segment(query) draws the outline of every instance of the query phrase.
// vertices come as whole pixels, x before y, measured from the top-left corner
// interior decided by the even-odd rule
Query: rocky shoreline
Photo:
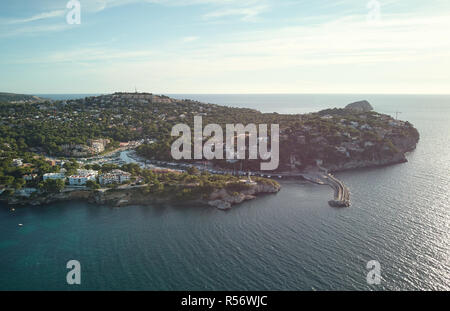
[[[398,153],[393,156],[388,158],[368,160],[351,160],[344,163],[327,165],[326,168],[329,172],[339,172],[358,169],[379,167],[392,165],[404,163],[408,162],[405,153]]]
[[[26,206],[30,205],[37,206],[60,202],[80,200],[99,205],[105,205],[113,207],[121,207],[135,205],[143,205],[167,203],[188,204],[193,203],[215,207],[221,210],[227,210],[245,201],[256,199],[258,195],[267,194],[274,194],[280,191],[281,187],[279,184],[254,183],[249,185],[247,189],[231,193],[225,189],[220,189],[214,190],[208,197],[200,197],[193,199],[180,201],[174,196],[160,196],[153,194],[143,192],[141,188],[127,189],[109,189],[97,190],[83,189],[66,191],[59,193],[43,195],[31,198],[19,197],[14,196],[7,199],[0,199],[0,201],[15,206]]]

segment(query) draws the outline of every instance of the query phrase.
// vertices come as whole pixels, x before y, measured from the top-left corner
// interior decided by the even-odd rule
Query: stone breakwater
[[[329,185],[335,192],[334,199],[329,201],[329,205],[333,207],[350,207],[350,192],[347,186],[341,181],[325,170],[317,171],[299,174],[297,175],[312,183],[322,185]]]
[[[335,191],[335,195],[334,200],[329,200],[329,205],[333,207],[349,207],[350,205],[350,194],[349,190],[344,184],[344,183],[330,174],[326,175],[326,180],[327,184],[331,186]]]

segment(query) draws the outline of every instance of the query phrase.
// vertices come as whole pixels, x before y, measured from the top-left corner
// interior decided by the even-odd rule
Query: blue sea
[[[157,205],[114,208],[78,202],[60,203],[46,206],[17,208],[13,213],[7,206],[0,206],[0,290],[450,290],[450,96],[386,95],[170,95],[179,98],[188,98],[229,106],[254,108],[264,112],[297,113],[311,112],[330,107],[343,107],[350,102],[366,99],[380,112],[396,115],[414,124],[422,136],[416,150],[408,155],[408,163],[384,167],[351,171],[335,174],[350,187],[352,207],[344,209],[330,208],[327,202],[333,195],[331,188],[292,180],[283,180],[281,193],[260,197],[225,212],[209,207]],[[71,286],[66,283],[66,263],[73,258],[81,263],[81,285]],[[381,265],[381,285],[368,285],[366,263],[376,259]]]

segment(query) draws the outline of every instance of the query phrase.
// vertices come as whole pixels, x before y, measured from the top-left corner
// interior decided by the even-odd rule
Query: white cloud
[[[241,92],[245,93],[286,92],[407,93],[446,93],[450,83],[450,42],[448,38],[450,26],[450,17],[443,12],[438,14],[396,15],[383,14],[380,23],[376,25],[367,24],[365,14],[321,22],[324,17],[306,25],[267,29],[250,32],[219,34],[214,38],[202,38],[200,43],[197,36],[187,36],[170,43],[162,42],[148,50],[143,46],[138,50],[117,50],[99,47],[70,51],[61,50],[57,52],[28,59],[7,59],[8,63],[53,64],[79,78],[82,85],[88,76],[93,89],[77,90],[90,92],[119,89],[125,83],[155,92],[201,93],[206,92],[226,93]],[[227,8],[220,7],[209,18],[218,18],[229,16],[258,16],[248,11],[239,13],[239,8]],[[175,3],[212,3],[216,5],[216,1],[199,0],[181,1]],[[263,2],[244,2],[248,6]]]
[[[179,92],[331,92],[398,92],[419,93],[448,92],[450,65],[450,43],[447,39],[450,26],[450,18],[446,16],[431,16],[385,15],[380,25],[374,26],[366,23],[365,16],[352,16],[322,24],[309,26],[297,26],[247,33],[231,37],[220,37],[219,41],[181,52],[166,51],[139,65],[119,61],[113,70],[132,72],[137,76],[148,81],[147,72],[160,72],[158,83],[166,77],[166,86],[173,87],[168,91]],[[432,83],[428,83],[429,79],[434,79]]]
[[[43,33],[63,31],[68,29],[71,25],[64,23],[49,25],[24,26],[20,27],[11,29],[1,29],[0,34],[0,38],[5,38],[23,35],[38,35]]]
[[[200,38],[196,36],[188,36],[183,38],[182,37],[182,41],[185,43],[193,42],[198,40]]]
[[[148,50],[141,50],[127,51],[110,49],[106,49],[98,47],[90,47],[88,48],[84,48],[73,50],[64,50],[52,52],[46,55],[34,56],[29,58],[11,59],[7,60],[9,64],[60,64],[67,63],[71,64],[94,63],[100,63],[120,61],[133,62],[147,62],[155,53]]]
[[[27,18],[17,19],[13,19],[4,21],[4,24],[16,24],[27,23],[51,18],[60,17],[64,15],[65,14],[65,10],[55,10],[53,11],[45,12],[37,14],[33,16]]]
[[[212,18],[217,18],[229,16],[241,16],[243,21],[248,21],[252,20],[257,16],[268,9],[267,0],[93,0],[92,2],[88,2],[86,6],[87,10],[97,12],[109,8],[137,3],[143,3],[158,4],[168,6],[182,6],[205,5],[215,6],[219,8],[204,15],[204,17],[209,19]]]
[[[210,12],[204,15],[204,18],[208,19],[215,18],[219,18],[233,16],[241,16],[243,21],[251,21],[255,19],[259,15],[268,9],[268,6],[263,5],[261,6],[246,7],[236,8],[226,8]]]

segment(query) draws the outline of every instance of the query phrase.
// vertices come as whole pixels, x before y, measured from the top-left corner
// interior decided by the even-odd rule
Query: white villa
[[[105,174],[100,175],[99,180],[100,184],[105,185],[107,184],[120,183],[120,184],[131,179],[131,174],[127,172],[125,172],[121,170],[114,170],[110,172]]]
[[[43,175],[43,180],[45,181],[49,179],[57,180],[58,179],[65,180],[65,174],[63,173],[47,173]]]
[[[77,175],[73,175],[69,176],[69,183],[70,185],[81,186],[86,184],[86,182],[90,180],[95,181],[98,174],[98,172],[93,170],[78,169],[77,171]]]
[[[38,175],[36,174],[25,174],[27,175],[23,175],[24,180],[27,181],[31,181],[37,178]]]
[[[23,164],[23,160],[21,159],[13,159],[13,165],[17,167],[21,167]]]

